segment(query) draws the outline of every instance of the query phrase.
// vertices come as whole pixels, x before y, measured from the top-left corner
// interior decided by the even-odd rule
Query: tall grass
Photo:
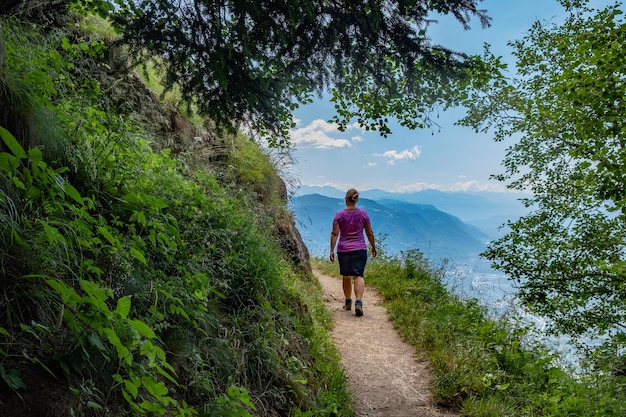
[[[626,414],[626,392],[624,386],[624,378],[607,372],[595,371],[585,375],[575,375],[557,366],[558,358],[543,347],[528,341],[526,329],[515,326],[504,319],[496,320],[489,318],[488,312],[474,300],[461,299],[447,289],[443,282],[445,268],[431,264],[418,250],[401,252],[398,256],[379,256],[368,263],[365,283],[379,289],[391,319],[403,338],[414,346],[418,355],[430,362],[434,380],[431,390],[435,400],[440,406],[454,410],[467,417],[540,416],[620,416]],[[315,259],[314,265],[329,274],[337,274],[336,267],[327,260]]]
[[[40,47],[31,49],[8,36],[7,42],[13,66],[34,65],[41,82],[29,86],[31,94],[40,95],[52,88],[55,93],[39,98],[56,117],[69,147],[66,168],[55,159],[45,162],[46,148],[22,149],[9,132],[2,132],[8,152],[0,152],[0,236],[3,244],[0,248],[0,414],[17,415],[20,408],[38,407],[42,415],[51,413],[44,401],[37,401],[39,391],[53,388],[28,382],[42,370],[67,383],[56,388],[66,397],[59,415],[93,416],[118,415],[236,416],[259,415],[351,415],[349,397],[327,329],[328,322],[310,276],[293,267],[291,255],[282,248],[275,223],[288,214],[279,184],[255,143],[238,137],[224,150],[226,163],[215,165],[197,159],[189,165],[166,150],[154,151],[160,132],[137,122],[127,104],[113,104],[103,75],[91,72],[105,56],[103,43],[91,35],[83,40],[79,31],[61,35],[56,30],[51,37],[42,32]]]

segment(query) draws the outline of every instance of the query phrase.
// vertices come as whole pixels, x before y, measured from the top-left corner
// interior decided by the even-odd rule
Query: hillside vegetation
[[[249,138],[239,135],[216,135],[209,122],[179,108],[175,93],[157,99],[159,73],[151,71],[151,90],[138,74],[127,68],[122,46],[113,46],[114,37],[100,19],[40,13],[28,20],[13,18],[0,21],[0,381],[0,416],[200,415],[204,416],[349,415],[349,401],[337,356],[326,334],[329,319],[317,297],[317,285],[309,274],[308,257],[286,206],[287,188],[278,175],[274,160]]]
[[[538,343],[534,328],[518,318],[496,317],[476,300],[460,298],[444,284],[445,266],[433,264],[418,250],[402,251],[399,255],[389,256],[381,249],[377,257],[368,262],[366,274],[367,287],[374,286],[382,296],[391,320],[403,339],[415,347],[419,359],[428,361],[433,375],[431,391],[437,404],[443,408],[457,411],[462,417],[560,417],[565,416],[588,417],[596,416],[619,417],[626,415],[626,396],[623,372],[617,372],[597,357],[581,360],[578,370],[568,369],[559,355]],[[327,275],[337,275],[336,265],[327,260],[313,258],[313,265]]]
[[[24,13],[0,21],[0,415],[17,417],[44,416],[353,416],[352,401],[328,331],[332,321],[319,298],[319,285],[311,273],[307,251],[286,207],[289,191],[278,172],[280,154],[266,151],[254,138],[238,133],[218,133],[211,121],[197,115],[194,101],[183,101],[176,89],[164,89],[158,59],[143,61],[143,68],[130,69],[125,46],[101,19],[65,12],[66,1],[36,2],[11,1],[0,4],[0,15],[17,4],[24,6]],[[441,270],[432,267],[419,251],[410,250],[397,257],[387,257],[382,247],[379,256],[368,265],[368,285],[379,286],[398,331],[430,362],[434,373],[433,392],[438,403],[468,416],[621,416],[625,415],[624,366],[613,357],[592,356],[582,365],[591,371],[573,376],[558,365],[558,358],[528,343],[527,329],[508,326],[505,321],[491,320],[477,302],[458,300],[441,285]],[[316,266],[336,274],[336,265],[316,260]]]

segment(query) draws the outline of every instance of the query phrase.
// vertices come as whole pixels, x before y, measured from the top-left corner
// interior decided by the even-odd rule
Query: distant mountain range
[[[391,254],[410,249],[418,248],[431,260],[445,258],[459,260],[474,258],[485,248],[488,236],[476,227],[462,222],[459,218],[438,210],[433,205],[413,204],[399,201],[387,200],[384,205],[372,200],[361,197],[358,206],[367,211],[371,219],[372,225],[377,236],[385,236],[384,247]],[[343,199],[333,198],[316,194],[294,197],[292,204],[296,215],[297,225],[305,243],[313,255],[323,256],[329,252],[329,240],[333,217],[336,211],[345,207]]]
[[[443,192],[431,190],[409,193],[391,193],[380,190],[361,191],[358,207],[365,209],[370,216],[373,228],[377,236],[384,236],[383,244],[388,253],[395,254],[402,250],[420,249],[432,262],[444,258],[457,262],[463,262],[477,258],[479,253],[485,249],[488,241],[499,236],[498,227],[509,219],[513,220],[529,211],[518,201],[520,195],[515,196],[502,193],[477,193]],[[292,205],[296,218],[296,222],[304,241],[312,255],[321,256],[328,254],[330,233],[335,212],[345,207],[344,198],[345,192],[331,187],[317,187],[303,186],[292,199]]]
[[[418,204],[427,204],[459,218],[464,222],[478,227],[490,237],[494,238],[502,234],[498,230],[500,225],[505,224],[507,220],[514,220],[530,211],[519,200],[529,195],[518,193],[474,192],[445,192],[434,190],[426,190],[409,193],[389,192],[376,189],[370,190],[359,190],[361,197],[373,200],[383,205],[390,200]],[[301,196],[309,194],[318,194],[343,200],[346,191],[327,186],[301,186],[295,196]]]

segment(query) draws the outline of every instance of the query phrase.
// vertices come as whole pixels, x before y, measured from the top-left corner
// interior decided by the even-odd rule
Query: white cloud
[[[398,186],[396,191],[403,193],[417,192],[418,191],[433,189],[437,190],[441,188],[441,185],[432,183],[423,183],[417,182],[419,183],[415,183],[404,185]]]
[[[385,187],[386,191],[402,193],[409,193],[427,190],[436,190],[444,192],[478,192],[480,191],[501,193],[520,192],[507,189],[503,184],[491,182],[482,183],[475,180],[450,184],[445,185],[438,183],[417,182],[412,184],[398,185],[390,187]],[[335,188],[339,190],[346,190],[350,188],[355,188],[359,190],[369,190],[375,188],[381,188],[380,184],[368,182],[344,183],[323,181],[324,177],[320,175],[315,182],[306,185],[315,186],[327,186]]]
[[[472,191],[477,192],[477,191],[500,192],[511,192],[501,183],[488,182],[482,183],[476,180],[471,180],[469,181],[461,182],[445,185],[434,183],[428,183],[420,182],[398,186],[395,191],[406,193],[415,192],[425,190],[437,190],[447,192],[468,192]]]
[[[370,168],[378,166],[378,163],[374,162],[368,162],[366,166],[368,168]]]
[[[330,123],[321,119],[316,119],[308,125],[304,127],[294,129],[290,131],[290,137],[293,144],[305,147],[311,147],[320,149],[341,148],[348,148],[352,146],[352,142],[358,142],[364,139],[359,136],[354,136],[350,140],[342,138],[336,138],[331,136],[344,134],[339,129],[339,125],[335,123]]]
[[[455,183],[448,187],[447,191],[478,191],[501,192],[506,192],[507,190],[504,184],[500,183],[482,183],[476,180],[469,180],[471,181],[459,182]]]
[[[402,151],[393,150],[387,151],[381,154],[375,154],[375,156],[379,156],[391,159],[388,162],[389,165],[395,165],[396,161],[407,160],[414,160],[421,155],[421,148],[417,145],[410,149],[406,149]]]
[[[353,124],[349,125],[348,126],[348,130],[353,129],[357,129],[364,133],[369,131],[366,128],[359,125],[358,122],[354,122]]]

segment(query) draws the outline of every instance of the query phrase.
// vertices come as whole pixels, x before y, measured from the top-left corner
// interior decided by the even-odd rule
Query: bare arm
[[[373,230],[370,224],[367,224],[364,229],[369,242],[371,247],[372,254],[375,258],[377,255],[377,251],[375,243],[375,238]]]
[[[333,224],[333,226],[330,237],[330,258],[331,262],[334,262],[335,258],[335,254],[334,252],[337,241],[339,234],[339,225],[337,224]]]

